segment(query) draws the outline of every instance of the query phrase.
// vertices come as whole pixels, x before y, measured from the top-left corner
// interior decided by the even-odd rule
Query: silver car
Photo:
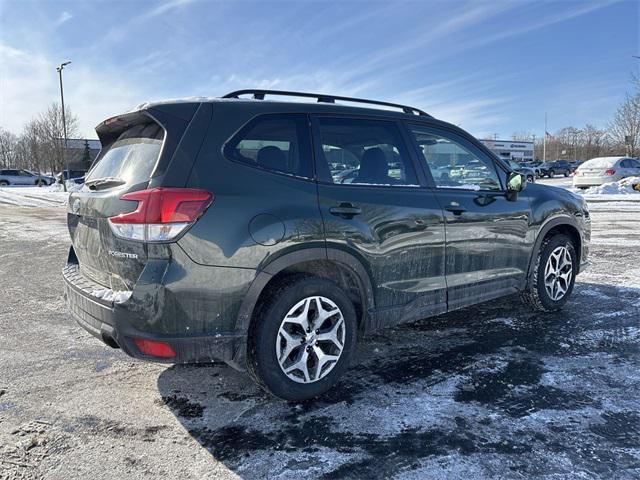
[[[587,188],[593,186],[598,186],[607,183],[616,182],[624,178],[632,176],[640,176],[640,161],[636,159],[627,157],[599,157],[587,161],[581,164],[577,169],[573,177],[573,185],[578,188]]]
[[[27,170],[15,169],[4,169],[0,171],[0,186],[15,185],[30,185],[43,186],[50,185],[55,181],[53,177],[34,173]]]

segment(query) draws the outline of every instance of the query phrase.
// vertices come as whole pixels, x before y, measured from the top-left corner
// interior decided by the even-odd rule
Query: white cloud
[[[3,67],[0,82],[0,126],[16,133],[20,132],[27,121],[36,116],[52,102],[60,102],[58,76],[56,69],[57,63],[44,55],[22,50],[0,43],[0,63]],[[145,96],[129,81],[105,68],[97,71],[89,67],[72,64],[64,70],[65,103],[79,118],[80,136],[95,138],[94,127],[104,119],[127,110],[144,100]]]
[[[55,27],[59,27],[60,26],[72,18],[73,18],[73,14],[70,13],[66,11],[63,11],[58,18],[55,23]]]

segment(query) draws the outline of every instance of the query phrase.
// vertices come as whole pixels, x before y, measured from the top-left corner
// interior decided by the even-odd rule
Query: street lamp
[[[64,142],[64,146],[63,155],[65,162],[65,166],[68,176],[69,174],[69,167],[67,151],[67,139],[66,120],[65,116],[64,95],[63,90],[62,71],[66,65],[68,65],[72,62],[67,61],[60,64],[56,69],[59,74],[60,93],[61,97],[62,118],[63,124]],[[65,176],[63,171],[62,177],[63,187],[65,192],[67,191],[66,182]]]

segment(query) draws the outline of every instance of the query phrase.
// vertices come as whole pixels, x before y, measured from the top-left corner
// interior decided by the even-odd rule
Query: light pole
[[[65,116],[64,95],[63,90],[62,71],[67,64],[68,66],[71,62],[67,61],[62,63],[57,67],[57,71],[59,74],[59,79],[61,100],[62,118],[63,123],[64,143],[63,158],[64,158],[67,175],[69,175],[69,167],[67,151],[67,139],[66,120]],[[67,191],[65,175],[63,171],[62,175],[62,179],[63,187],[65,192]]]

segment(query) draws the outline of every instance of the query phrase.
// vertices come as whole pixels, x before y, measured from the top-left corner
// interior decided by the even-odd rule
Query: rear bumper
[[[609,180],[599,177],[589,177],[573,176],[573,185],[577,187],[584,186],[584,187],[599,186],[603,184]]]
[[[114,348],[120,348],[127,354],[135,358],[162,363],[204,363],[216,361],[223,361],[238,369],[244,369],[243,363],[246,335],[233,332],[227,333],[223,332],[212,334],[180,335],[166,334],[140,330],[134,326],[134,322],[140,322],[141,312],[132,310],[128,302],[119,303],[103,299],[92,295],[93,286],[91,281],[81,276],[77,265],[69,264],[62,270],[65,286],[65,299],[68,308],[79,325],[106,344]],[[177,356],[170,358],[160,358],[146,355],[139,350],[133,339],[138,339],[164,342],[171,346]]]

